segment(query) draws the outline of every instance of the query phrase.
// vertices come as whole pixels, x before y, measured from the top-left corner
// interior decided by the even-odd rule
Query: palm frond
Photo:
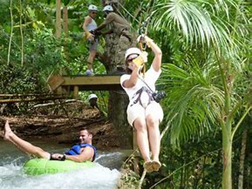
[[[240,11],[239,7],[240,5],[234,0],[222,1],[224,0],[214,0],[210,1],[206,0],[196,0],[192,1],[188,0],[164,0],[155,5],[154,16],[152,20],[152,25],[155,30],[167,30],[167,35],[173,36],[170,39],[176,40],[178,36],[184,36],[184,42],[192,47],[198,44],[203,48],[212,46],[216,49],[220,56],[224,56],[225,59],[228,59],[230,64],[233,64],[235,69],[241,70],[241,60],[239,55],[241,43],[239,41],[244,39],[237,40],[236,36],[240,35],[240,31],[245,35],[249,29],[243,27],[242,32],[238,24],[240,22],[247,22],[247,19],[244,13]],[[235,22],[233,21],[234,17],[230,16],[232,14],[236,15],[235,19],[240,21]]]
[[[172,64],[165,64],[163,68],[163,76],[160,81],[160,85],[166,83],[168,90],[168,99],[164,111],[169,113],[166,116],[166,121],[170,120],[176,114],[178,115],[173,120],[171,124],[171,142],[173,145],[177,145],[181,142],[185,141],[189,138],[196,136],[201,136],[208,132],[218,129],[218,127],[213,127],[215,121],[221,117],[222,109],[224,102],[224,93],[222,89],[212,85],[213,81],[219,81],[216,77],[218,70],[217,66],[206,64],[208,65],[200,67],[199,64],[191,59],[189,62],[185,62],[179,67]]]

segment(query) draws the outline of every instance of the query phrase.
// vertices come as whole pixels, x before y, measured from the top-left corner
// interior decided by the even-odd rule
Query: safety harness
[[[138,103],[139,101],[139,103],[142,107],[146,108],[151,102],[152,101],[154,100],[152,96],[152,92],[145,86],[144,86],[136,92],[132,97],[132,99],[135,98],[136,95],[137,97],[130,106],[132,106]],[[145,92],[148,94],[149,99],[147,105],[143,104],[141,100],[141,97],[144,91]]]
[[[145,85],[146,86],[144,86],[135,93],[132,97],[133,100],[137,94],[139,96],[136,98],[137,99],[132,102],[134,103],[129,106],[132,106],[138,103],[138,101],[140,105],[145,108],[152,102],[150,101],[155,101],[154,97],[153,99],[153,95],[154,91],[151,88],[142,78],[138,76],[138,79],[142,81]],[[141,96],[143,92],[146,92],[148,94],[149,100],[146,106],[145,107],[141,101]]]

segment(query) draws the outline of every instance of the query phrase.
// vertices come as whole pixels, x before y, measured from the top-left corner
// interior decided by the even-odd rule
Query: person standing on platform
[[[97,27],[97,24],[95,20],[94,20],[98,10],[97,6],[93,5],[89,5],[88,9],[89,13],[89,15],[85,17],[85,19],[83,25],[84,34],[88,42],[89,46],[89,55],[87,61],[87,66],[86,75],[89,76],[93,76],[94,74],[93,69],[93,65],[94,59],[97,53],[98,41],[98,37],[94,35],[94,31]]]
[[[119,15],[120,14],[115,13],[113,8],[111,5],[107,5],[103,8],[103,12],[104,12],[106,17],[103,23],[96,28],[94,32],[96,34],[109,34],[113,33],[116,35],[115,40],[119,39],[118,40],[117,45],[115,49],[115,53],[114,56],[116,56],[116,65],[120,68],[122,64],[124,67],[124,56],[125,52],[132,44],[133,39],[132,38],[132,34],[130,33],[130,29],[131,27],[128,21]],[[108,31],[101,33],[101,30],[105,27],[109,29]]]

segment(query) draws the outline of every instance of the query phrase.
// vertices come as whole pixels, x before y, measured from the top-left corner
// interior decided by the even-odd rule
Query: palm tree
[[[196,135],[200,136],[206,133],[212,132],[220,127],[222,134],[223,170],[222,187],[226,189],[232,189],[232,142],[236,131],[245,117],[252,108],[251,89],[251,79],[247,80],[248,76],[246,70],[248,70],[249,60],[246,56],[250,53],[248,47],[251,37],[248,31],[248,19],[245,18],[249,16],[247,11],[248,3],[241,1],[230,0],[226,1],[203,1],[173,0],[169,1],[165,0],[157,3],[152,21],[152,28],[166,34],[166,38],[171,40],[171,44],[173,64],[165,64],[163,71],[163,79],[159,84],[167,87],[169,97],[166,102],[168,108],[164,112],[168,112],[166,120],[171,119],[176,114],[178,115],[173,119],[171,129],[171,143],[177,145],[191,137]],[[235,17],[230,18],[231,15],[235,15]]]

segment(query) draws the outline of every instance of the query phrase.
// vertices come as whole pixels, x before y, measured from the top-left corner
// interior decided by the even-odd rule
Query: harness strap
[[[139,102],[142,107],[143,107],[143,105],[141,101],[141,96],[144,91],[148,94],[149,98],[149,101],[147,105],[149,105],[151,101],[152,101],[154,100],[152,96],[152,92],[146,87],[144,86],[136,92],[133,96],[132,98],[133,98],[137,95],[139,96],[136,98],[137,99],[132,102],[134,103],[130,105],[132,106]]]

